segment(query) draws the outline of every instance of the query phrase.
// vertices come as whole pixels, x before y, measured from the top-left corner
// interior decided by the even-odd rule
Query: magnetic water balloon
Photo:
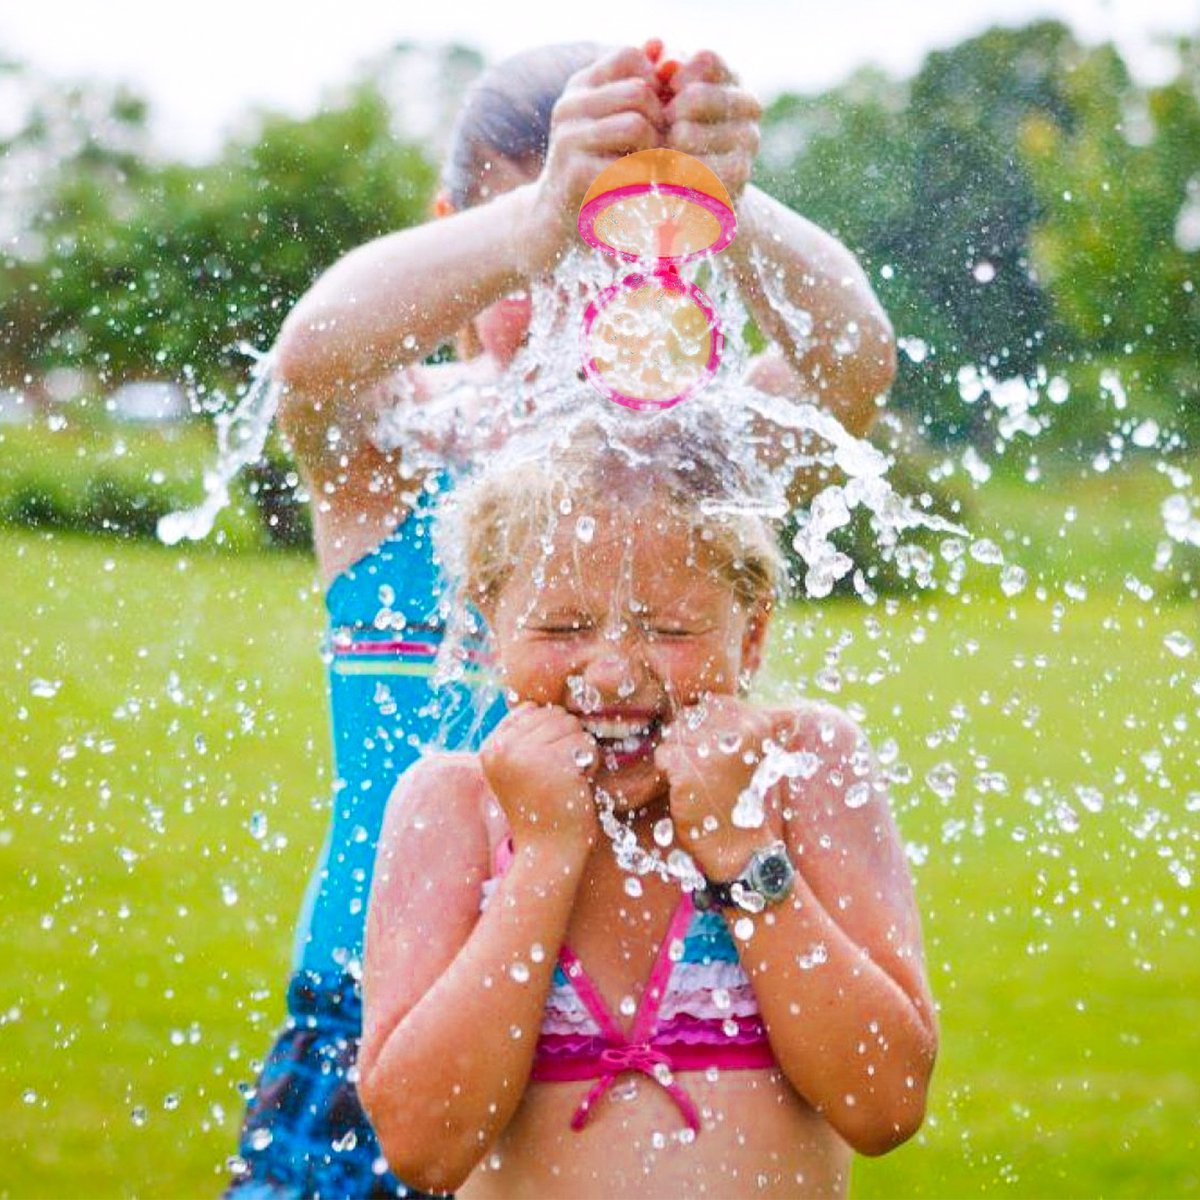
[[[601,291],[585,310],[581,334],[581,354],[586,377],[610,400],[634,410],[664,410],[696,394],[710,381],[720,360],[724,339],[716,309],[702,291],[680,275],[679,266],[717,253],[729,245],[737,232],[732,200],[717,175],[700,161],[682,152],[659,148],[624,156],[600,173],[585,196],[579,215],[580,236],[592,247],[642,268]]]

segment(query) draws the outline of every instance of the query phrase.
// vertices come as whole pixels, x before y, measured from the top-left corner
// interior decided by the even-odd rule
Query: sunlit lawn
[[[5,883],[0,929],[0,1072],[6,1104],[0,1136],[0,1190],[11,1196],[211,1196],[234,1144],[244,1082],[280,1019],[293,920],[322,834],[329,778],[323,683],[317,651],[321,614],[309,563],[297,557],[227,557],[8,532],[1,535],[0,867]],[[815,680],[840,636],[845,642],[827,698],[858,707],[876,745],[898,743],[896,813],[915,860],[933,980],[942,1009],[943,1045],[927,1126],[911,1146],[856,1168],[856,1196],[1164,1196],[1200,1194],[1200,970],[1194,910],[1195,831],[1200,792],[1196,742],[1200,653],[1178,658],[1163,643],[1173,630],[1199,640],[1195,605],[1138,599],[1116,580],[1072,601],[1059,585],[1071,572],[1062,552],[1048,550],[1061,582],[1006,602],[981,570],[970,603],[939,593],[889,610],[843,604],[792,610],[777,629],[767,691]],[[941,763],[953,769],[954,792],[941,798],[925,779]],[[1133,530],[1119,553],[1148,563],[1152,553]],[[1076,573],[1088,576],[1098,557],[1090,552]]]

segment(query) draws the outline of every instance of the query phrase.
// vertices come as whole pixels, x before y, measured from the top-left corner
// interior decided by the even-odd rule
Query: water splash
[[[160,519],[157,528],[158,537],[166,545],[173,546],[185,539],[196,541],[208,537],[219,514],[230,502],[230,485],[242,470],[260,460],[278,407],[280,388],[272,373],[274,358],[273,353],[261,354],[252,347],[244,345],[242,350],[255,361],[244,395],[232,410],[218,414],[215,419],[218,452],[214,466],[204,474],[204,499],[193,509],[171,513]]]

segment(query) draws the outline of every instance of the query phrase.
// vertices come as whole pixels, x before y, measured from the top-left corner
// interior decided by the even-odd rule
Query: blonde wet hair
[[[665,516],[693,531],[700,561],[729,586],[737,599],[749,609],[770,609],[778,599],[785,579],[784,562],[774,530],[749,499],[748,483],[726,454],[717,435],[705,436],[660,417],[644,429],[615,429],[603,421],[583,421],[560,438],[528,438],[524,446],[509,444],[497,462],[451,494],[439,523],[440,556],[455,584],[459,606],[466,600],[483,610],[492,606],[532,548],[548,555],[556,531],[614,510],[639,512],[648,504],[662,504]]]

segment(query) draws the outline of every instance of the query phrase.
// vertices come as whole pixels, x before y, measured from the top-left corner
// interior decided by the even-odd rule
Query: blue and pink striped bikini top
[[[674,1080],[674,1072],[718,1069],[766,1069],[776,1065],[750,981],[742,967],[728,927],[718,911],[696,909],[689,894],[682,892],[628,1032],[621,1028],[575,953],[565,943],[560,950],[537,1043],[531,1079],[547,1083],[596,1079],[572,1117],[572,1129],[582,1130],[594,1105],[624,1071],[642,1072],[657,1081],[670,1094],[692,1132],[699,1132],[699,1115],[689,1094]],[[496,847],[495,877],[484,884],[484,904],[511,860],[511,840]]]

